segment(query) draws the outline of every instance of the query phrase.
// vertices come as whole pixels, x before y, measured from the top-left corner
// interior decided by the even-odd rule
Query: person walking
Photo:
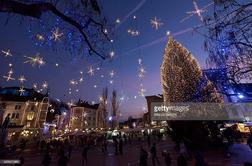
[[[167,166],[171,166],[171,161],[170,152],[169,154],[166,150],[165,152],[164,150],[163,155],[165,161],[165,165]]]
[[[150,147],[151,143],[150,133],[149,135],[148,133],[147,137],[148,147]]]
[[[64,152],[64,150],[61,150],[60,153],[58,161],[58,166],[67,166],[68,164],[68,159]]]
[[[183,153],[180,153],[180,154],[177,159],[177,165],[180,166],[188,166],[187,161]]]
[[[88,146],[86,145],[84,145],[82,153],[82,164],[83,166],[85,162],[87,165],[88,161],[88,155],[87,157],[88,150]]]
[[[123,154],[123,141],[121,137],[119,140],[119,151],[122,156]]]
[[[72,152],[72,146],[69,142],[68,149],[68,159],[70,160]]]
[[[193,161],[193,165],[196,166],[207,166],[207,164],[203,156],[200,152],[197,152]]]
[[[142,147],[140,147],[140,153],[139,166],[148,166],[147,158],[148,160],[148,154],[146,150]]]
[[[156,164],[157,161],[158,165],[160,165],[160,164],[159,160],[157,156],[156,143],[153,143],[151,148],[150,151],[152,159],[152,162],[153,166],[157,165]]]
[[[49,166],[51,162],[52,159],[49,153],[48,152],[44,155],[43,159],[42,164],[44,166]]]

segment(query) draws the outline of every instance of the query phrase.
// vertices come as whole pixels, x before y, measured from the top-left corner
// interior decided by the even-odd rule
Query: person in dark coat
[[[49,153],[46,153],[44,156],[42,163],[43,166],[49,166],[51,162],[52,159]]]
[[[153,143],[153,144],[150,150],[152,159],[152,162],[153,166],[157,165],[156,164],[157,161],[158,165],[160,165],[160,164],[159,160],[157,156],[156,143]]]
[[[142,147],[140,149],[140,155],[139,166],[148,166],[148,160],[147,162],[148,158],[148,154],[146,150]]]
[[[188,166],[187,161],[183,153],[180,153],[180,154],[177,159],[177,165],[180,166]]]
[[[120,138],[119,143],[119,151],[122,156],[123,153],[123,142],[122,138]]]
[[[86,145],[84,145],[82,153],[82,166],[85,162],[88,163],[88,155],[87,157],[88,150],[88,146]]]

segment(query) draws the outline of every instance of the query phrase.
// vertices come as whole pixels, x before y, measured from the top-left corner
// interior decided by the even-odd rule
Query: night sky
[[[46,47],[42,47],[34,45],[34,41],[29,37],[28,26],[29,22],[27,18],[13,15],[6,25],[6,20],[7,14],[0,13],[0,43],[1,41],[0,50],[6,50],[10,49],[13,55],[12,57],[4,57],[2,53],[0,55],[0,86],[21,86],[17,79],[20,75],[24,75],[27,80],[24,84],[25,87],[31,88],[33,83],[37,83],[40,87],[44,81],[47,81],[50,89],[50,96],[67,102],[72,99],[76,100],[80,99],[98,102],[103,88],[107,86],[111,95],[113,89],[116,89],[121,100],[120,112],[122,113],[122,118],[127,118],[129,115],[138,116],[142,115],[146,106],[146,100],[138,94],[141,82],[146,90],[145,95],[153,95],[162,93],[160,81],[160,67],[167,38],[166,33],[168,30],[172,34],[176,34],[194,26],[201,24],[200,18],[196,15],[193,16],[181,23],[180,21],[187,16],[186,12],[194,10],[192,1],[146,0],[100,0],[103,14],[113,24],[118,18],[122,21],[115,29],[113,38],[114,42],[113,44],[115,55],[114,61],[105,61],[85,55],[73,55],[64,49],[65,45],[59,42],[55,47],[60,49],[54,49]],[[182,43],[188,49],[192,52],[203,68],[205,67],[205,61],[207,57],[207,53],[203,49],[203,42],[204,38],[195,32],[189,31],[175,35],[175,39]],[[46,62],[45,66],[37,67],[33,67],[29,64],[24,64],[25,59],[24,56],[34,56],[37,52]],[[69,94],[69,80],[79,80],[81,70],[84,74],[84,81],[71,89],[72,94]],[[142,58],[142,63],[146,71],[145,77],[141,80],[138,77],[138,58]],[[17,80],[7,82],[3,77],[10,70],[9,63],[13,64],[14,76]],[[155,17],[161,20],[162,24],[158,30],[153,28],[149,21]],[[94,77],[87,74],[89,66],[94,64],[102,69],[95,71]],[[140,32],[140,36],[132,36],[127,33],[127,29],[136,29]],[[115,70],[114,84],[109,84],[109,71]],[[198,7],[203,7],[212,2],[205,0],[197,0]],[[211,11],[212,5],[207,9]],[[210,12],[201,14],[204,16]],[[133,20],[133,16],[138,17]],[[58,63],[58,68],[54,65]],[[80,92],[75,92],[77,88]],[[100,75],[104,75],[103,79]]]

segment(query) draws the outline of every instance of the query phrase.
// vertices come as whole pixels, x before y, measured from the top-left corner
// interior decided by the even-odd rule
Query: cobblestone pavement
[[[90,149],[88,153],[88,162],[87,166],[134,166],[138,165],[139,153],[139,148],[141,144],[147,150],[149,150],[146,141],[141,141],[139,142],[135,142],[131,144],[124,144],[124,151],[123,155],[114,155],[113,146],[112,144],[109,144],[108,152],[106,154],[102,153],[100,149],[96,148]],[[206,159],[206,160],[210,166],[242,166],[245,161],[252,162],[252,152],[248,146],[244,144],[234,144],[230,149],[231,156],[228,159],[223,152],[217,151],[203,151],[202,153]],[[174,144],[169,138],[157,143],[158,157],[160,161],[160,166],[165,165],[164,160],[162,156],[162,151],[167,150],[170,152],[172,160],[172,165],[177,166],[176,160],[179,153],[175,148]],[[41,165],[43,154],[35,152],[31,149],[24,150],[25,166],[37,166]],[[81,153],[81,148],[74,148],[71,159],[69,161],[69,166],[81,166],[82,162]],[[51,165],[57,165],[57,158],[54,153]],[[150,166],[152,166],[150,157],[148,160]],[[190,160],[188,161],[189,165],[192,165]],[[14,156],[9,158],[15,158]]]

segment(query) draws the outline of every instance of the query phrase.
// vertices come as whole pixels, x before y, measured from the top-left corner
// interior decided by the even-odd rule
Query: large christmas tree
[[[189,51],[179,43],[175,41],[173,37],[170,37],[165,49],[163,60],[161,67],[161,80],[163,91],[164,100],[165,104],[173,103],[194,102],[214,102],[221,103],[223,100],[221,96],[220,96],[212,82],[208,80],[206,76],[203,73],[197,61]],[[169,123],[176,135],[177,142],[184,138],[190,139],[193,142],[199,143],[198,140],[204,140],[211,135],[211,139],[216,136],[216,125],[212,124],[216,122],[194,121],[170,121]]]
[[[163,60],[161,67],[161,84],[162,82],[164,101],[167,102],[190,102],[194,101],[203,102],[221,102],[222,100],[212,83],[207,79],[207,77],[202,74],[202,71],[197,61],[189,51],[179,43],[175,41],[173,37],[170,37],[165,49]]]

